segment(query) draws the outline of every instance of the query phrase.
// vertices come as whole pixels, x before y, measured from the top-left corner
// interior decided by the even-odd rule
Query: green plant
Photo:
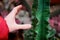
[[[28,30],[26,34],[29,34],[24,36],[26,37],[24,38],[28,38],[26,40],[56,40],[55,36],[54,38],[55,33],[56,33],[54,29],[51,28],[48,22],[49,21],[50,13],[50,0],[34,0],[32,8],[32,24],[33,26],[31,30],[30,28],[29,32]],[[51,38],[52,39],[50,39],[50,38]]]

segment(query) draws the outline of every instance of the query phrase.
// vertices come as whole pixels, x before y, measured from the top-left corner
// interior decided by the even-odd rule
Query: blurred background
[[[50,26],[54,29],[56,30],[56,34],[54,35],[56,39],[57,37],[57,40],[60,40],[60,16],[59,18],[60,14],[60,0],[51,0],[50,3]]]

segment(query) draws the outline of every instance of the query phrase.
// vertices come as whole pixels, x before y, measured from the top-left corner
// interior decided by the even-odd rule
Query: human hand
[[[20,29],[30,29],[31,28],[31,24],[17,24],[15,21],[15,17],[17,13],[21,10],[23,6],[21,5],[14,7],[12,11],[5,17],[5,19],[9,29],[9,33],[10,32]]]

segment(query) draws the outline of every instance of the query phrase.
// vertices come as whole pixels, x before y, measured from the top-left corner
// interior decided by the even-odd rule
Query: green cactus
[[[51,28],[48,22],[50,15],[50,0],[34,0],[32,8],[32,25],[33,25],[32,29],[29,30],[25,33],[29,35],[25,35],[25,40],[56,40],[56,38],[54,36],[56,32],[55,30]]]
[[[50,12],[49,11],[49,0],[38,0],[38,6],[36,14],[36,17],[38,21],[37,26],[36,24],[36,29],[35,30],[37,34],[35,40],[48,40],[46,36],[48,33],[47,27],[48,25],[48,21],[47,21],[49,17]]]

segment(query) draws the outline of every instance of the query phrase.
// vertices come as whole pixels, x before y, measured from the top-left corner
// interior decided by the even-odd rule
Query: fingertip
[[[19,5],[19,7],[22,7],[22,5]]]
[[[33,26],[31,24],[27,24],[26,28],[27,26],[27,29],[29,29]]]
[[[30,27],[33,27],[31,26],[33,25],[29,24]]]
[[[22,8],[22,5],[18,5],[17,7],[18,9]]]
[[[21,5],[16,6],[14,9],[18,10],[16,9],[20,9],[24,6]]]
[[[32,25],[30,24],[24,24],[22,28],[23,29],[31,29]]]

